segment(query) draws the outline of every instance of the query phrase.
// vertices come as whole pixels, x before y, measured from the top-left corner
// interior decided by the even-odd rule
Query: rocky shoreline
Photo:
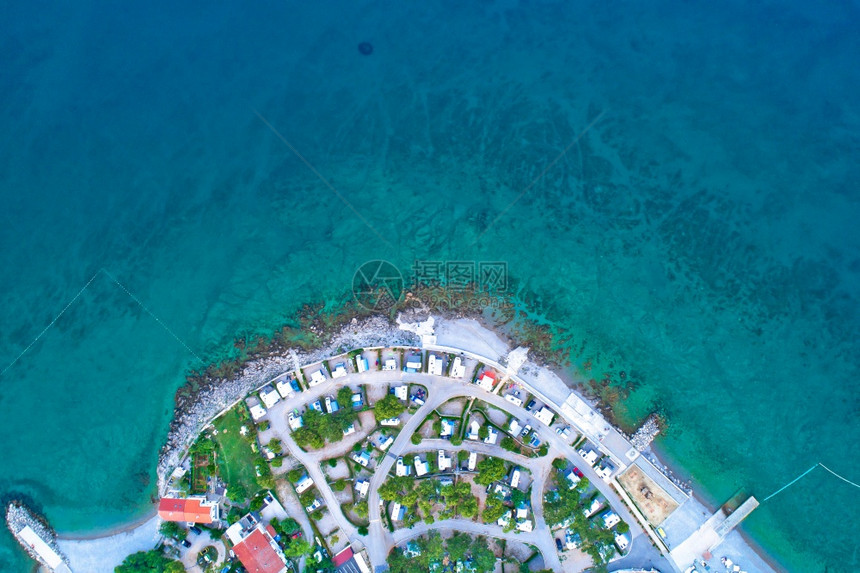
[[[196,392],[188,396],[178,397],[166,443],[162,449],[157,469],[159,492],[163,494],[171,471],[177,466],[202,429],[219,413],[274,378],[303,364],[309,364],[354,348],[397,345],[406,346],[418,345],[419,339],[415,334],[399,329],[396,324],[381,315],[362,319],[354,318],[331,337],[328,343],[310,352],[295,348],[290,348],[254,359],[243,365],[241,372],[231,379],[207,377]]]
[[[57,543],[56,534],[47,521],[36,514],[21,502],[14,501],[7,504],[5,516],[7,527],[18,542],[30,557],[49,569],[50,567],[38,554],[19,537],[19,532],[28,526],[54,551],[59,555],[68,566],[69,561],[67,556],[61,551]]]

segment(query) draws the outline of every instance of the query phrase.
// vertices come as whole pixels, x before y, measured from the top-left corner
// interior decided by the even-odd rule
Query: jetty
[[[68,563],[68,559],[58,547],[55,534],[44,520],[40,518],[24,504],[19,502],[10,502],[7,506],[5,515],[8,528],[18,542],[30,556],[44,567],[55,573],[72,573]]]
[[[749,497],[734,511],[728,514],[720,507],[713,515],[685,540],[671,551],[672,558],[680,568],[694,563],[695,559],[707,554],[713,553],[723,542],[728,534],[760,504],[755,497]]]

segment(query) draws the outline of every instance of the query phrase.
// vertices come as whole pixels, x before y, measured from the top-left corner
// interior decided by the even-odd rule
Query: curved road
[[[372,566],[376,567],[384,564],[391,549],[398,543],[432,529],[454,528],[476,534],[513,539],[533,544],[540,549],[547,567],[553,570],[563,569],[551,533],[544,520],[542,502],[544,486],[551,473],[551,461],[560,455],[575,463],[596,488],[611,502],[612,508],[631,527],[631,551],[644,531],[608,483],[604,482],[555,431],[543,424],[521,406],[516,406],[496,393],[491,393],[468,381],[421,373],[406,373],[399,371],[369,371],[361,374],[352,373],[342,378],[325,382],[280,402],[270,409],[267,416],[272,424],[271,432],[280,437],[291,454],[304,465],[337,524],[351,543],[359,542],[367,548]],[[505,533],[500,527],[459,519],[436,522],[430,526],[420,523],[409,530],[388,531],[383,524],[378,489],[387,477],[400,454],[430,449],[454,451],[463,449],[506,459],[529,469],[533,475],[531,500],[535,527],[531,533]],[[344,446],[332,445],[315,452],[305,452],[293,441],[286,419],[289,411],[302,407],[347,384],[388,384],[401,382],[424,384],[428,393],[425,403],[406,422],[371,478],[368,499],[370,527],[367,537],[359,535],[355,526],[346,519],[320,467],[320,461],[342,454]],[[530,458],[504,450],[500,447],[467,440],[459,446],[452,446],[448,440],[425,440],[417,445],[411,444],[411,436],[430,413],[445,402],[461,397],[473,397],[498,407],[530,425],[550,450],[549,455],[539,458]],[[360,437],[350,436],[349,445]]]

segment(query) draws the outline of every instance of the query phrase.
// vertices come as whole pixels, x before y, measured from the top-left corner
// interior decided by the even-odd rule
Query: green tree
[[[296,484],[303,477],[304,473],[304,468],[295,468],[290,470],[287,474],[288,479],[291,483]]]
[[[411,441],[413,445],[417,445],[420,444],[423,438],[422,437],[418,432],[414,432],[411,437]]]
[[[628,524],[624,521],[620,521],[617,525],[615,529],[620,534],[624,534],[629,532],[630,528]]]
[[[166,557],[158,550],[154,549],[146,552],[139,552],[129,555],[123,562],[123,563],[115,568],[115,573],[174,573],[177,571],[184,571],[184,567],[179,563]],[[181,568],[177,569],[175,564]]]
[[[337,400],[341,408],[344,409],[348,408],[351,409],[352,403],[352,396],[353,392],[348,386],[344,386],[338,390],[337,395]]]
[[[367,526],[358,526],[357,529],[358,534],[364,536],[368,535],[369,531]]]
[[[509,436],[504,436],[501,441],[500,444],[502,448],[508,451],[517,451],[518,447],[515,440]]]
[[[405,410],[404,404],[397,399],[393,394],[387,394],[385,397],[377,402],[374,407],[374,414],[378,422],[379,421],[398,416]]]
[[[313,549],[310,543],[304,539],[300,538],[290,542],[290,543],[284,550],[284,555],[289,558],[295,558],[300,557],[303,555],[310,555]]]
[[[506,474],[506,467],[503,459],[492,457],[487,457],[479,462],[476,467],[478,474],[475,479],[475,483],[486,486],[503,478]]]
[[[491,523],[496,521],[504,514],[508,511],[508,508],[504,505],[502,501],[494,497],[488,497],[485,504],[485,508],[482,514],[482,518],[485,523]]]
[[[268,444],[268,448],[272,453],[278,454],[283,451],[283,447],[282,443],[280,439],[272,439]]]
[[[344,490],[346,486],[346,481],[343,479],[338,479],[331,486],[334,491],[338,491],[339,492]]]
[[[460,450],[457,455],[457,457],[459,462],[464,462],[469,458],[470,454],[467,450]]]
[[[553,467],[560,471],[566,470],[567,466],[567,460],[563,458],[556,458],[552,463]]]
[[[487,426],[483,425],[479,428],[478,435],[481,440],[485,440],[489,435],[489,430]]]
[[[178,523],[170,521],[166,521],[159,527],[159,532],[166,537],[176,539],[181,541],[187,538],[188,532],[187,530],[179,526]]]
[[[458,512],[462,517],[471,519],[478,513],[478,499],[471,495],[468,497],[460,500],[456,507]]]
[[[467,534],[458,531],[447,541],[447,548],[449,555],[453,561],[462,561],[465,557],[471,547],[472,541],[471,537]]]
[[[471,549],[472,564],[476,572],[484,572],[489,573],[495,570],[496,558],[494,553],[487,548],[487,539],[480,537],[474,540]]]
[[[354,505],[354,510],[357,515],[362,518],[367,518],[369,511],[368,505],[367,501],[362,501]]]

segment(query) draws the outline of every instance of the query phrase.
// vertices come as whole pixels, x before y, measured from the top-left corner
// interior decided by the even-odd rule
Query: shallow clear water
[[[718,503],[742,488],[762,498],[819,460],[856,481],[858,316],[858,135],[857,9],[846,5],[826,10],[797,3],[695,5],[664,2],[647,6],[555,3],[325,3],[325,9],[292,6],[252,8],[229,2],[166,8],[89,5],[0,6],[0,129],[2,280],[0,288],[0,360],[9,365],[92,277],[96,277],[54,325],[3,375],[0,390],[0,491],[30,494],[60,531],[109,527],[147,509],[157,453],[169,421],[173,392],[197,361],[221,354],[235,335],[271,330],[302,303],[340,295],[364,260],[386,258],[408,273],[414,259],[502,260],[539,311],[576,334],[574,343],[598,374],[612,363],[641,379],[622,414],[634,422],[658,406],[669,412],[672,428],[661,444]],[[853,538],[860,494],[820,471],[760,507],[743,526],[791,571],[857,570]],[[255,108],[352,204],[352,210],[316,177],[254,113]],[[29,565],[5,533],[0,534],[0,570],[25,570]],[[113,276],[162,321],[155,320],[109,277]],[[552,162],[599,115],[594,126],[551,167]],[[370,57],[356,50],[362,40],[374,44]]]

